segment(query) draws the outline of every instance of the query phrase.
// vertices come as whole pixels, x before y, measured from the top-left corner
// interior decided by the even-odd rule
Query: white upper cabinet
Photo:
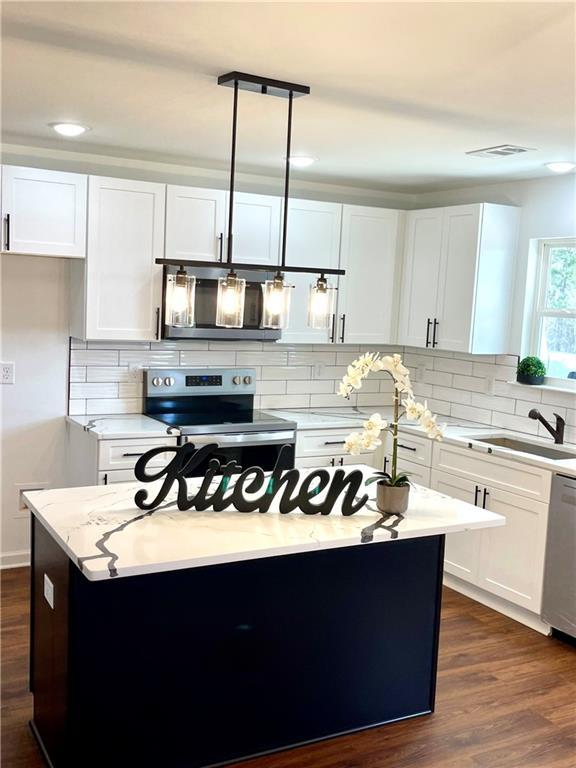
[[[171,259],[221,261],[225,256],[226,203],[227,195],[226,191],[180,186],[168,185],[166,197],[166,236],[165,257]]]
[[[407,213],[407,230],[401,300],[398,342],[408,346],[425,347],[479,354],[508,353],[508,338],[513,289],[513,277],[519,208],[493,204],[474,204]]]
[[[100,177],[89,177],[89,194],[88,248],[84,281],[85,303],[84,332],[79,334],[73,327],[73,334],[89,339],[150,341],[159,338],[160,314],[162,299],[162,267],[155,264],[155,259],[164,257],[165,186],[161,184]],[[74,289],[75,280],[73,275],[72,284],[73,295],[82,292]]]
[[[273,268],[278,266],[280,242],[280,226],[282,202],[280,197],[234,192],[233,242],[233,262],[269,265]],[[226,246],[223,253],[226,261]]]
[[[339,264],[342,205],[333,203],[291,199],[288,208],[288,226],[286,260],[286,265],[333,268],[338,270]],[[282,332],[282,341],[290,343],[327,343],[331,340],[332,328],[325,330],[314,330],[307,325],[309,290],[319,275],[293,273],[287,272],[286,281],[293,286],[288,330]],[[338,281],[338,276],[327,276],[329,284],[335,286]],[[336,316],[332,326],[336,325]]]
[[[24,254],[83,258],[86,254],[87,176],[76,174],[4,165],[2,169],[2,216],[3,228],[2,251]]]
[[[406,214],[406,231],[399,324],[399,342],[408,346],[421,347],[430,345],[432,324],[436,311],[441,252],[443,212],[441,208],[428,210],[411,211]]]
[[[339,332],[338,340],[345,343],[385,344],[393,341],[397,288],[397,250],[399,227],[403,215],[400,211],[359,206],[343,205],[340,267],[346,270],[346,276],[341,280],[338,298]]]

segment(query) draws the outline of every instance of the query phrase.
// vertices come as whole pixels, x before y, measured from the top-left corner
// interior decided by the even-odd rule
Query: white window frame
[[[538,356],[540,351],[540,344],[544,318],[557,317],[576,318],[576,310],[556,310],[548,309],[544,306],[548,277],[551,248],[566,247],[576,248],[576,237],[541,240],[539,244],[536,300],[533,313],[531,338],[530,342],[531,354]]]

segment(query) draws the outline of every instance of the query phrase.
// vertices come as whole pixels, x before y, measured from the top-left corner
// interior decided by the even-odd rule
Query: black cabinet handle
[[[330,464],[333,468],[335,465],[335,458],[332,458],[330,461]]]
[[[5,219],[5,250],[8,251],[10,250],[10,214],[6,214]]]
[[[106,485],[108,484],[108,475],[106,472],[103,479],[103,484]]]
[[[160,307],[156,307],[156,328],[155,337],[158,341],[160,338]]]
[[[486,510],[486,506],[487,498],[489,495],[489,493],[486,488],[484,488],[483,495],[482,508]]]
[[[342,325],[342,329],[340,338],[340,342],[344,344],[345,331],[346,313],[341,316]]]
[[[121,455],[124,457],[137,457],[142,456],[146,453],[144,452],[139,452],[141,453],[135,452],[128,452]]]
[[[332,323],[330,337],[330,342],[333,343],[335,342],[335,335],[336,327],[335,329],[336,323],[336,316],[334,313],[332,316]]]
[[[326,441],[325,440],[324,445],[343,445],[345,442],[345,440],[338,440],[336,441]]]
[[[386,473],[388,458],[389,457],[384,457],[384,461],[383,472]]]
[[[429,317],[427,320],[426,342],[426,347],[427,349],[430,345],[430,330],[432,323],[431,319]]]
[[[339,465],[342,466],[344,465],[344,460],[342,456],[339,461]]]
[[[433,330],[432,347],[436,347],[438,343],[436,338],[436,334],[437,328],[439,325],[439,323],[435,317],[433,324]]]
[[[476,485],[475,488],[474,501],[474,505],[477,506],[478,504],[478,496],[480,492],[480,487]]]
[[[396,447],[400,448],[414,452],[417,452],[417,448],[398,443]]]
[[[224,236],[221,232],[218,238],[219,242],[219,257],[218,259],[221,264],[223,261],[223,242]]]

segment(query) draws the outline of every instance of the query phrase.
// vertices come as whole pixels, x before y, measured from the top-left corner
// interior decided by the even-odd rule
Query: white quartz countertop
[[[88,431],[97,439],[118,439],[139,438],[143,439],[153,437],[177,436],[180,434],[178,429],[168,426],[157,420],[142,414],[126,414],[122,415],[67,416],[67,421]]]
[[[133,483],[28,492],[24,498],[32,512],[90,581],[225,563],[340,547],[411,538],[503,525],[504,517],[418,486],[411,487],[409,509],[405,515],[382,515],[375,506],[376,484],[365,487],[371,501],[357,513],[348,517],[341,516],[339,501],[330,515],[306,515],[297,511],[284,515],[278,512],[277,497],[268,513],[178,511],[173,494],[155,511],[143,511],[135,506],[133,499],[138,488],[147,487],[152,499],[159,482],[146,484]],[[202,479],[188,479],[190,497]],[[373,474],[373,468],[358,464],[366,478]],[[302,477],[314,470],[301,470]],[[317,495],[320,503],[324,492]]]

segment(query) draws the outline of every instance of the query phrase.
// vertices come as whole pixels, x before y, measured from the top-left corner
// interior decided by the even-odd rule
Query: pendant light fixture
[[[285,282],[285,273],[302,273],[319,275],[317,281],[311,286],[308,311],[308,323],[314,328],[328,328],[333,314],[334,298],[336,289],[328,285],[325,275],[345,275],[345,270],[310,266],[287,265],[286,260],[293,98],[311,93],[308,86],[237,72],[231,72],[218,78],[218,85],[233,87],[233,110],[227,253],[226,263],[216,265],[211,261],[193,260],[184,263],[191,268],[216,267],[227,270],[228,274],[218,279],[216,326],[230,328],[242,328],[243,322],[246,280],[238,276],[237,271],[271,272],[270,267],[262,264],[252,263],[235,264],[233,260],[233,229],[238,101],[239,89],[288,99],[288,120],[281,261],[274,277],[263,282],[263,308],[261,324],[263,328],[281,329],[287,327],[292,287]],[[195,281],[186,272],[180,260],[157,258],[156,263],[167,266],[180,266],[176,275],[167,275],[167,317],[193,323],[194,303],[194,284],[186,281]]]
[[[246,284],[246,280],[238,277],[232,266],[233,242],[234,187],[235,183],[236,144],[238,100],[238,80],[234,79],[232,135],[229,206],[227,252],[227,263],[231,266],[227,276],[219,278],[218,285],[216,319],[216,326],[230,328],[242,328],[243,322]]]
[[[290,161],[293,99],[293,91],[290,90],[288,96],[288,117],[284,196],[282,241],[281,252],[281,267],[272,280],[267,280],[262,284],[263,296],[262,328],[283,329],[288,326],[292,286],[286,283],[282,271],[285,267],[286,263],[287,231],[289,200]]]
[[[195,294],[196,280],[194,276],[189,276],[183,266],[180,266],[175,274],[168,274],[166,277],[166,300],[165,304],[166,308],[165,321],[167,325],[178,327],[193,327],[195,323]]]

